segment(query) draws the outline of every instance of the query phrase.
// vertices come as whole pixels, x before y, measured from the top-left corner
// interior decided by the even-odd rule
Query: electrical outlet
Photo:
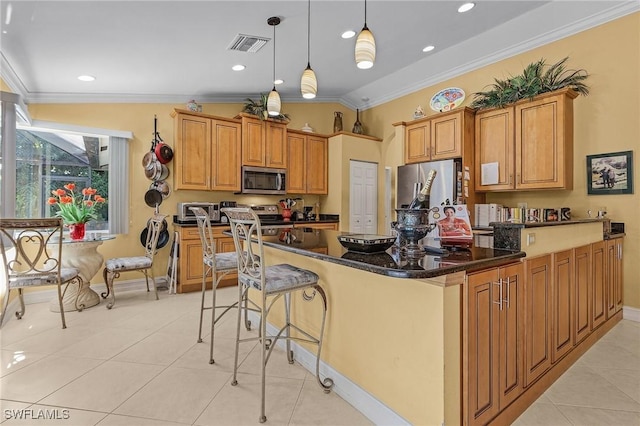
[[[535,242],[535,233],[531,233],[527,234],[527,246],[533,245]]]

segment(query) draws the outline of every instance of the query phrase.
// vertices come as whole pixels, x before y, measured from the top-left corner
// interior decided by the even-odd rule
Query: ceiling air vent
[[[267,43],[271,39],[263,37],[242,34],[238,34],[233,40],[227,48],[227,50],[255,53]]]

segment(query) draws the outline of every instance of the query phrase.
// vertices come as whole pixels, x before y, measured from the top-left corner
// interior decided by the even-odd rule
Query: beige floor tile
[[[161,332],[156,332],[137,343],[115,356],[113,359],[119,361],[144,363],[168,366],[189,350],[193,346],[197,344],[191,335],[183,335],[169,334]]]
[[[637,323],[627,320],[622,320],[594,346],[608,346],[612,344],[632,353],[637,357],[640,358],[640,327]]]
[[[120,405],[136,392],[142,388],[163,370],[162,366],[129,363],[113,361],[107,361],[43,399],[41,403],[49,405],[63,406],[109,413]]]
[[[261,397],[259,376],[244,374],[239,374],[237,386],[231,386],[230,381],[226,384],[195,422],[195,425],[250,425],[259,424]],[[289,421],[303,385],[303,380],[268,377],[266,383],[266,416],[268,425],[286,425]]]
[[[1,358],[0,373],[0,377],[1,377],[14,372],[30,364],[47,356],[47,354],[18,350],[2,350],[0,353]]]
[[[289,424],[292,425],[333,425],[337,426],[342,425],[348,426],[353,425],[371,425],[373,423],[349,404],[333,392],[325,393],[319,385],[314,376],[312,378],[305,380],[302,391],[294,409],[293,415]]]
[[[81,375],[94,368],[104,361],[82,358],[49,356],[0,379],[0,396],[5,399],[27,402],[37,402]]]
[[[592,347],[581,357],[581,361],[590,367],[611,368],[618,368],[640,370],[640,354],[635,354],[629,344],[622,343],[618,340],[613,341],[600,342]]]
[[[149,336],[150,332],[142,330],[118,329],[106,329],[71,345],[57,353],[58,356],[71,355],[77,357],[82,357],[100,359],[109,359],[117,355],[145,338]]]
[[[209,363],[210,343],[208,335],[201,343],[197,343],[171,365],[175,367],[200,369],[209,369],[215,366],[215,368],[223,371],[232,372],[234,367],[235,345],[235,339],[230,339],[216,338],[216,344],[214,348],[214,366]],[[243,362],[253,347],[248,344],[240,345],[239,356],[239,364]]]
[[[277,377],[304,380],[306,376],[306,369],[296,362],[289,364],[284,348],[277,346],[273,351],[267,363],[266,370],[267,377]],[[256,345],[246,358],[239,368],[239,372],[250,374],[259,375],[260,371],[261,359],[260,346]]]
[[[587,367],[577,366],[573,366],[548,389],[545,394],[554,404],[573,405],[577,406],[640,412],[640,404],[611,384],[606,379]]]
[[[2,348],[6,350],[17,350],[37,352],[40,353],[53,354],[66,348],[78,342],[95,334],[95,329],[91,327],[74,325],[70,326],[66,329],[57,328],[53,328],[45,332],[37,334],[10,344],[4,345]]]
[[[637,402],[640,403],[640,370],[610,369],[598,368],[592,367],[592,369],[607,380],[613,385],[632,398]]]
[[[574,406],[558,405],[557,407],[563,415],[569,419],[574,425],[587,426],[601,426],[605,425],[626,426],[636,426],[640,425],[640,413],[634,412],[609,410]]]
[[[512,425],[515,426],[570,426],[573,424],[568,419],[563,416],[556,406],[552,404],[536,402],[529,407]]]
[[[16,418],[9,420],[2,424],[13,425],[45,426],[49,425],[72,426],[88,426],[97,424],[108,414],[100,412],[81,410],[64,407],[60,407],[36,404],[29,407],[24,414],[30,416],[31,418],[16,419]]]
[[[164,426],[180,426],[186,423],[178,423],[165,421],[161,420],[147,419],[144,418],[127,416],[110,414],[103,419],[97,426]]]
[[[169,367],[114,411],[115,414],[127,415],[183,423],[193,423],[229,379],[231,374],[227,372],[211,371]]]

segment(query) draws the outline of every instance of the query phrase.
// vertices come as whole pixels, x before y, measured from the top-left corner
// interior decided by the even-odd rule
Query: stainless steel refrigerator
[[[457,204],[462,203],[462,165],[460,159],[455,160],[445,160],[412,164],[398,167],[397,172],[397,183],[396,198],[397,208],[406,208],[416,196],[421,189],[430,170],[435,169],[436,175],[430,193],[429,207],[440,206],[444,204]],[[437,251],[441,248],[438,230],[436,228],[419,242],[423,247]],[[437,220],[431,212],[428,219],[431,224]]]
[[[435,169],[437,173],[430,192],[430,207],[439,206],[443,203],[454,204],[461,202],[460,196],[461,192],[462,173],[462,168],[460,160],[447,160],[428,162],[399,166],[397,170],[397,185],[396,198],[397,208],[402,208],[407,207],[416,196],[422,187],[430,170]]]

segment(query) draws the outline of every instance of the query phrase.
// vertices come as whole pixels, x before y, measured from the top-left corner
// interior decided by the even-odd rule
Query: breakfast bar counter
[[[312,229],[281,228],[273,235],[263,236],[265,263],[269,265],[286,263],[315,272],[328,300],[328,311],[321,360],[321,371],[335,380],[334,390],[377,424],[461,424],[461,352],[462,330],[461,313],[463,286],[466,280],[466,271],[489,268],[497,265],[518,262],[524,253],[517,251],[473,248],[469,251],[452,252],[447,256],[426,255],[415,264],[407,262],[393,247],[384,253],[370,254],[348,252],[336,238],[343,232]],[[292,300],[292,322],[303,324],[313,332],[319,332],[319,306],[295,296]],[[312,372],[315,365],[314,353],[303,345],[294,347],[296,360]],[[279,326],[284,322],[284,309],[274,305],[274,311],[270,316],[272,325]]]

